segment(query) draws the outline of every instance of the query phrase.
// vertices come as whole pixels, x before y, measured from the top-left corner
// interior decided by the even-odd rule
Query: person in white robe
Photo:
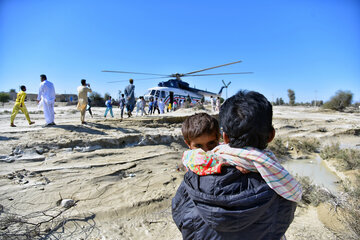
[[[165,104],[161,98],[158,104],[158,106],[160,110],[160,114],[164,114]]]
[[[46,125],[44,126],[55,125],[54,120],[54,105],[56,96],[54,86],[49,80],[48,82],[46,75],[42,74],[40,77],[41,82],[37,99],[39,106],[43,105],[45,119]]]

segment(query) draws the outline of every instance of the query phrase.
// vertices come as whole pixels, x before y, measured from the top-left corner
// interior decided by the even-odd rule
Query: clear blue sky
[[[74,93],[82,78],[87,79],[94,91],[104,94],[106,91],[116,97],[118,90],[123,90],[128,82],[112,83],[107,82],[135,78],[136,96],[143,95],[147,89],[157,85],[158,80],[136,81],[147,76],[104,73],[100,70],[115,70],[169,74],[178,72],[183,73],[239,60],[244,62],[202,73],[241,72],[255,72],[250,75],[240,75],[184,78],[192,86],[217,92],[222,85],[221,80],[232,81],[228,91],[229,96],[241,89],[255,90],[262,93],[270,100],[281,97],[288,102],[287,89],[294,89],[296,96],[296,101],[303,102],[316,99],[327,100],[338,90],[351,90],[355,101],[360,101],[360,0],[298,0],[218,1],[206,0],[192,1],[188,0],[174,1],[132,0],[133,1],[99,0],[0,0],[0,91],[7,91],[12,88],[18,89],[23,84],[27,86],[29,93],[37,93],[40,81],[38,76],[43,73],[53,82],[57,93]]]

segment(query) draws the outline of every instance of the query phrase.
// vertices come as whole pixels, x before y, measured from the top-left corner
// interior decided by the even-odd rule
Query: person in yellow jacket
[[[23,113],[24,113],[26,118],[29,123],[29,125],[31,125],[35,123],[30,120],[30,117],[24,102],[26,97],[26,87],[23,85],[20,87],[21,91],[17,93],[17,97],[16,100],[11,117],[11,122],[10,126],[12,127],[16,127],[16,125],[14,125],[14,120],[20,109]]]

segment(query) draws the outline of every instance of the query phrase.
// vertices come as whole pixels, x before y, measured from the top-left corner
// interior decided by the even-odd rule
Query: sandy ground
[[[87,117],[88,124],[81,126],[79,114],[73,106],[55,106],[55,121],[57,125],[53,127],[41,127],[45,122],[42,112],[33,104],[27,104],[31,119],[37,123],[29,127],[23,114],[19,113],[15,121],[17,128],[11,128],[9,124],[12,107],[11,103],[0,109],[0,213],[18,217],[33,225],[26,224],[0,229],[3,234],[8,234],[16,229],[17,234],[28,230],[30,239],[37,239],[36,234],[31,229],[45,233],[48,239],[178,239],[182,236],[171,219],[171,200],[183,177],[180,158],[185,149],[181,135],[181,124],[185,117],[194,113],[193,109],[184,109],[163,115],[136,117],[120,121],[118,109],[114,108],[115,118],[103,117],[104,108],[93,108],[94,118]],[[319,139],[323,145],[339,141],[343,147],[360,148],[360,113],[340,113],[321,111],[316,108],[294,107],[274,107],[274,124],[278,137],[314,137]],[[319,218],[319,209],[313,207],[298,208],[295,219],[286,235],[289,240],[302,239],[339,239],[337,235],[328,230]],[[58,205],[61,199],[75,199],[75,205],[68,209]]]

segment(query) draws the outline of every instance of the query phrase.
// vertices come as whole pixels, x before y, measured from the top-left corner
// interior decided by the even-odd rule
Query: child
[[[142,114],[147,115],[145,111],[146,103],[146,102],[143,96],[141,98],[141,116],[142,116],[144,115]]]
[[[136,116],[140,115],[139,114],[139,111],[141,111],[142,100],[142,96],[140,96],[136,102]]]
[[[221,173],[221,167],[231,165],[235,166],[243,173],[248,171],[259,172],[268,185],[279,195],[288,200],[296,202],[300,202],[302,193],[300,184],[283,168],[271,151],[265,149],[268,143],[272,141],[275,135],[275,131],[272,125],[272,107],[263,95],[255,92],[240,92],[235,96],[238,98],[232,98],[226,105],[222,106],[224,115],[220,117],[224,131],[223,138],[226,144],[217,146],[219,141],[220,135],[219,126],[216,119],[204,113],[192,115],[185,120],[182,129],[185,142],[192,150],[186,151],[183,155],[183,162],[186,168],[199,175],[205,175]]]
[[[23,112],[30,126],[36,122],[31,121],[30,118],[29,114],[25,105],[26,91],[26,87],[23,85],[20,87],[21,91],[17,93],[17,96],[14,107],[13,106],[13,111],[11,115],[11,122],[10,126],[12,127],[16,127],[16,125],[14,123],[15,118],[19,111],[19,110]]]
[[[109,99],[105,102],[106,108],[107,106],[105,113],[104,112],[104,117],[106,117],[109,110],[112,117],[114,117],[112,109],[112,99],[110,95]]]

